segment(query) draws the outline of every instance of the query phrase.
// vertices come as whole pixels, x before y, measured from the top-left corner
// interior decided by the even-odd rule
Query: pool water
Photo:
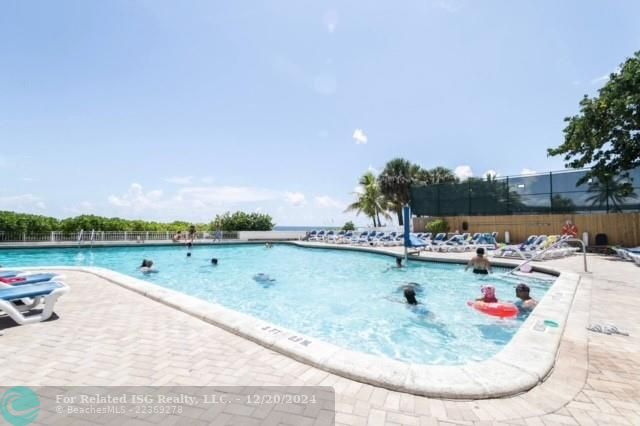
[[[498,352],[511,338],[525,319],[502,320],[481,314],[467,306],[466,302],[480,296],[480,285],[494,284],[499,300],[515,300],[514,286],[519,282],[500,276],[508,270],[497,268],[491,276],[476,276],[457,264],[410,261],[407,268],[397,269],[393,257],[371,253],[326,249],[311,249],[287,245],[275,245],[272,249],[256,244],[194,246],[191,257],[186,257],[187,249],[183,246],[109,248],[0,250],[0,264],[4,267],[35,266],[98,266],[107,268],[215,303],[345,348],[414,363],[452,365],[487,359]],[[402,285],[408,282],[421,283],[421,291],[416,292],[420,305],[412,307],[403,302]],[[519,281],[529,284],[534,298],[540,300],[553,281],[534,278]],[[158,273],[145,275],[137,269],[144,258],[153,260]],[[257,282],[253,277],[259,273],[268,274],[274,282]],[[210,260],[213,256],[219,260],[218,266],[212,266]]]

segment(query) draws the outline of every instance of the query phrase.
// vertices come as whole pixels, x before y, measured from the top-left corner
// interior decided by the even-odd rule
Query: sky
[[[1,0],[0,5],[0,209],[64,217],[85,213],[153,220],[210,221],[218,213],[240,210],[270,214],[278,225],[341,225],[347,220],[366,225],[368,218],[343,211],[354,199],[359,177],[369,169],[379,172],[390,159],[400,156],[427,168],[444,165],[463,177],[493,171],[501,176],[563,169],[562,158],[547,158],[546,149],[563,143],[564,117],[576,114],[583,94],[594,95],[620,63],[640,48],[640,2],[633,0],[600,1],[592,0],[458,0],[311,2],[288,0],[244,2],[210,1],[113,0],[41,1]]]

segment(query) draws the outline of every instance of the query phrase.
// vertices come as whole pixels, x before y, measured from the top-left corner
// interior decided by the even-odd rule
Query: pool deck
[[[65,272],[71,292],[58,300],[55,320],[27,326],[16,326],[8,318],[0,318],[0,385],[92,385],[96,386],[135,385],[256,385],[327,385],[336,388],[336,424],[407,424],[411,425],[490,424],[534,425],[579,424],[640,424],[640,283],[638,266],[611,257],[589,256],[590,274],[582,274],[566,323],[554,369],[543,383],[520,395],[502,398],[465,401],[422,397],[361,383],[309,366],[92,274],[76,271]],[[582,256],[542,262],[536,265],[581,273]],[[594,323],[611,323],[630,333],[629,337],[588,332],[585,327]],[[264,419],[222,410],[215,419],[221,423]],[[269,421],[296,424],[309,423],[309,418],[292,418],[286,413],[270,413]],[[452,254],[429,253],[428,256],[444,260],[470,258],[470,253]],[[211,413],[203,410],[198,420],[208,425]],[[158,423],[168,424],[166,418],[157,417]],[[402,249],[388,248],[398,254]]]

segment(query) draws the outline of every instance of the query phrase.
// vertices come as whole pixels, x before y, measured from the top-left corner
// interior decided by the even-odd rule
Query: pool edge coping
[[[350,350],[287,329],[234,310],[105,268],[59,266],[55,267],[29,267],[28,269],[68,270],[89,273],[216,326],[308,365],[357,381],[392,390],[430,397],[457,399],[484,399],[517,395],[530,390],[547,379],[554,367],[580,278],[579,274],[568,271],[550,270],[559,275],[537,307],[506,346],[494,356],[484,361],[452,366],[443,366],[408,363]],[[400,254],[371,248],[343,247],[349,250],[396,256]],[[544,319],[552,319],[560,325],[556,328],[544,326]],[[441,258],[419,257],[424,261],[443,261]],[[341,247],[325,246],[313,246],[319,248],[336,249]],[[309,248],[305,243],[286,243]],[[448,262],[461,263],[458,259],[447,259]],[[303,342],[309,342],[313,347],[306,346]]]

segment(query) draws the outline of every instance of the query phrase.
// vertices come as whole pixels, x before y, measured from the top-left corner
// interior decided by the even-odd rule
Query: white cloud
[[[126,207],[131,208],[136,212],[147,209],[158,207],[157,203],[162,196],[162,191],[158,190],[155,190],[145,193],[141,185],[137,183],[132,183],[127,192],[121,196],[111,195],[108,198],[109,203],[117,207]]]
[[[189,185],[191,184],[193,180],[193,176],[185,176],[181,177],[172,177],[166,178],[163,180],[169,183],[180,185]]]
[[[330,9],[325,12],[325,13],[323,17],[323,22],[328,32],[331,34],[335,32],[338,22],[338,14],[336,10],[334,9]]]
[[[356,144],[366,144],[368,140],[368,138],[366,134],[365,134],[363,130],[358,128],[354,131],[353,136],[352,136],[354,140],[355,138]]]
[[[0,197],[0,209],[4,210],[19,211],[23,211],[42,210],[46,209],[46,205],[42,199],[30,193],[26,194]]]
[[[22,177],[21,180],[25,182],[34,182],[38,180],[37,178],[26,177]]]
[[[246,203],[264,201],[276,199],[278,195],[276,192],[259,188],[247,187],[223,186],[216,187],[214,186],[206,187],[192,187],[182,188],[178,193],[177,198],[188,202],[197,200],[208,205],[220,205]]]
[[[492,169],[489,169],[483,173],[483,177],[487,178],[487,175],[491,176],[493,178],[499,177],[500,175],[499,173]]]
[[[297,192],[286,192],[285,195],[285,200],[290,204],[293,206],[297,207],[301,206],[305,204],[305,196],[303,193]]]
[[[323,208],[329,208],[344,209],[344,204],[336,200],[335,200],[328,196],[316,196],[315,199],[315,204],[320,207]]]
[[[86,201],[82,201],[78,206],[74,207],[68,207],[64,208],[65,211],[75,215],[87,214],[96,212],[96,208],[94,204],[92,202]]]
[[[528,175],[535,174],[538,173],[534,170],[526,168],[523,168],[520,174],[523,175]]]
[[[364,189],[362,185],[358,185],[354,188],[353,192],[357,194],[364,194]]]
[[[599,77],[597,77],[591,80],[590,83],[593,85],[599,84],[605,82],[609,80],[609,74],[607,74]]]
[[[598,85],[608,81],[611,73],[618,73],[622,70],[619,66],[609,73],[602,75],[591,80],[590,83],[593,85]]]
[[[212,184],[214,182],[214,178],[210,176],[206,176],[201,178],[202,183],[207,184]]]
[[[461,180],[463,181],[473,176],[473,172],[470,166],[466,165],[459,165],[461,166],[457,166],[454,170],[454,174]]]
[[[431,4],[435,7],[446,11],[450,13],[456,13],[461,9],[462,5],[462,0],[436,0]]]

